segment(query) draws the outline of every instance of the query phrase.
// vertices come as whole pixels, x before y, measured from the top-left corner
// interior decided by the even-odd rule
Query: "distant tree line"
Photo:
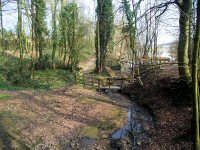
[[[19,74],[23,72],[24,68],[24,60],[27,59],[27,54],[30,55],[30,63],[31,77],[34,78],[34,69],[57,68],[69,69],[73,71],[77,69],[81,58],[80,51],[85,50],[87,54],[89,50],[92,51],[94,45],[91,39],[94,35],[93,30],[93,26],[92,22],[85,20],[83,15],[76,2],[68,2],[65,0],[17,0],[16,4],[17,8],[12,8],[10,10],[16,9],[18,18],[17,23],[16,31],[10,31],[6,30],[6,25],[4,28],[3,18],[4,20],[4,14],[3,16],[5,6],[11,3],[15,3],[15,1],[8,1],[10,2],[0,0],[1,42],[1,46],[4,51],[11,50],[17,53],[19,52],[20,61],[18,71],[19,69]],[[50,9],[51,19],[50,30],[47,22],[47,5]],[[27,21],[28,25],[23,22]],[[90,35],[90,38],[87,36]]]

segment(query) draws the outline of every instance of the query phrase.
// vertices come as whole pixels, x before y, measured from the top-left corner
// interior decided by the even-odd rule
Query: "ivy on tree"
[[[114,22],[113,7],[112,0],[97,0],[97,5],[96,12],[97,16],[96,33],[95,43],[96,55],[96,71],[100,73],[105,71],[106,67],[105,60],[106,62],[106,57],[108,50],[108,46],[111,41],[113,36],[114,26]]]

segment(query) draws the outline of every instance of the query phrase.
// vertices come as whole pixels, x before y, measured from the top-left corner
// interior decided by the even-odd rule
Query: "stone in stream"
[[[138,123],[134,126],[133,131],[134,136],[135,134],[137,134],[135,135],[140,134],[144,132],[144,126],[140,123]]]
[[[113,134],[112,134],[111,138],[114,140],[118,140],[127,136],[129,136],[127,135],[131,132],[129,131],[127,126],[125,126],[119,130]]]

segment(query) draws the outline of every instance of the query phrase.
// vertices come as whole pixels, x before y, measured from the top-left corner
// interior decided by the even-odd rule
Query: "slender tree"
[[[132,1],[133,10],[131,10],[130,5],[128,0],[123,0],[124,11],[125,11],[127,22],[128,20],[128,24],[123,30],[126,32],[128,32],[130,47],[132,55],[131,57],[132,69],[132,73],[134,72],[133,68],[135,60],[137,56],[137,51],[135,47],[136,40],[137,24],[137,12],[141,2],[143,1],[141,0],[137,2],[139,3],[135,3]]]
[[[76,3],[74,2],[70,3],[68,3],[65,8],[66,14],[65,18],[66,20],[66,27],[67,39],[67,43],[69,50],[68,66],[72,71],[76,70],[77,67],[79,62],[78,57],[78,49],[76,47],[76,42],[75,40],[78,29],[78,7]]]
[[[34,0],[31,0],[31,38],[32,42],[31,53],[31,78],[34,79],[34,68],[35,70],[34,66],[35,60],[34,54],[35,40],[35,7]]]
[[[45,0],[35,0],[35,6],[36,10],[35,8],[36,13],[35,18],[35,28],[36,44],[36,51],[39,52],[39,64],[41,63],[43,58],[44,42],[44,38],[47,32],[47,28],[45,20],[46,16],[46,4]]]
[[[54,63],[55,55],[57,47],[57,42],[58,44],[57,39],[58,41],[57,35],[58,37],[57,29],[57,25],[56,16],[57,8],[58,0],[54,0],[54,7],[52,9],[52,33],[53,31],[52,36],[53,47],[52,54],[52,68],[56,67],[54,65]]]
[[[157,17],[155,16],[154,32],[154,48],[153,57],[156,58],[158,53],[158,34],[159,20],[160,17]],[[157,0],[155,0],[155,7],[157,4]],[[156,13],[158,10],[158,8],[156,8],[155,11]]]
[[[191,8],[192,1],[190,0],[183,0],[181,4],[180,2],[180,21],[179,19],[180,27],[180,31],[178,47],[178,55],[179,69],[179,73],[180,77],[187,80],[188,81],[190,81],[191,77],[191,76],[188,64],[189,62],[188,56],[189,38],[189,34],[190,22],[189,24]]]
[[[4,33],[3,29],[4,31],[3,26],[3,17],[2,4],[2,0],[0,0],[0,14],[1,28],[1,43],[3,48],[4,43],[3,39],[4,35]]]
[[[200,129],[199,118],[200,116],[199,103],[200,105],[199,100],[200,100],[199,93],[198,75],[199,66],[199,62],[200,46],[200,0],[198,0],[197,9],[197,13],[196,28],[196,32],[194,42],[193,56],[192,69],[192,79],[193,95],[194,105],[194,109],[193,114],[194,112],[195,126],[195,139],[194,143],[195,147],[195,150],[199,150],[200,148]]]
[[[66,18],[65,20],[66,13],[65,8],[65,4],[64,0],[61,0],[61,9],[60,13],[59,28],[59,44],[61,48],[59,52],[59,56],[62,57],[63,57],[63,59],[64,63],[65,63],[67,55],[67,44],[66,25],[67,27],[66,22]]]
[[[113,34],[114,22],[113,7],[112,0],[97,0],[97,9],[96,7],[97,19],[96,38],[95,38],[96,40],[95,45],[96,43],[95,49],[96,47],[96,71],[100,72],[104,72],[106,68],[106,64],[105,64],[107,52],[108,52],[108,45],[112,39]]]
[[[20,64],[19,71],[21,74],[23,67],[23,55],[24,51],[23,44],[23,33],[22,29],[23,31],[22,26],[22,2],[23,4],[22,0],[17,0],[18,14],[18,23],[17,30],[18,40],[18,44],[20,51]]]

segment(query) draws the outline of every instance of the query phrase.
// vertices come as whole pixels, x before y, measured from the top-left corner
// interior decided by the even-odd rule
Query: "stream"
[[[129,137],[129,141],[131,142],[129,145],[131,144],[132,149],[137,150],[141,144],[149,139],[148,131],[149,129],[154,127],[154,120],[151,114],[144,108],[136,103],[133,103],[133,105],[129,111],[128,114],[128,120],[126,124],[119,130],[115,132],[111,135],[111,148],[115,150],[123,149],[126,148],[122,145],[124,145],[123,140],[128,137]]]
[[[77,140],[76,144],[77,144],[76,148],[79,149],[85,150],[94,149],[99,149],[99,150],[103,149],[108,150],[106,149],[115,150],[122,150],[126,149],[139,150],[140,146],[143,142],[148,141],[150,137],[148,134],[148,130],[151,128],[154,128],[154,121],[155,123],[153,116],[142,106],[134,102],[131,104],[133,104],[128,113],[128,120],[126,124],[120,129],[116,131],[111,135],[109,139],[97,139],[89,137],[82,137]],[[73,148],[69,145],[64,149],[68,150],[72,150],[75,148]],[[97,148],[99,147],[96,145],[98,145],[102,148]],[[105,146],[107,145],[111,145],[109,147]]]
[[[149,140],[150,136],[148,135],[148,131],[150,128],[154,128],[155,124],[154,118],[153,117],[146,108],[138,104],[132,99],[132,105],[127,115],[128,119],[127,123],[120,129],[114,132],[110,137],[110,139],[104,140],[106,139],[100,140],[94,139],[89,137],[85,137],[81,138],[78,142],[82,150],[83,149],[97,149],[95,145],[100,145],[104,147],[104,145],[110,145],[110,149],[113,150],[118,150],[129,149],[138,150],[140,145],[144,142]],[[89,61],[84,70],[86,72],[91,69],[91,64],[94,64],[94,59],[90,61]],[[107,90],[105,91],[102,92],[108,93],[109,91]],[[108,148],[104,148],[102,149],[106,149]]]

